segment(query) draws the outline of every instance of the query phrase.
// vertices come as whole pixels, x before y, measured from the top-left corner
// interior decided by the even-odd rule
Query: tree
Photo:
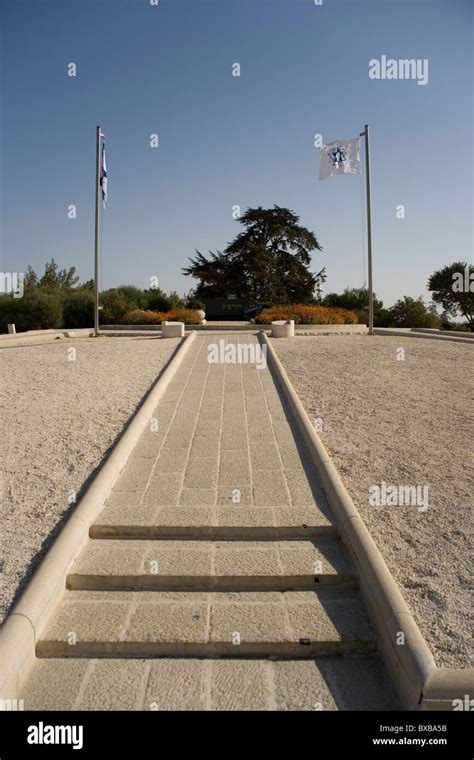
[[[63,312],[63,321],[64,327],[73,328],[88,328],[92,326],[94,322],[94,305],[95,299],[93,290],[86,287],[79,288],[70,290],[64,297]]]
[[[140,308],[146,308],[147,304],[147,300],[144,294],[144,291],[137,287],[133,285],[124,284],[126,285],[120,285],[116,288],[117,292],[121,294],[126,300],[130,305],[131,309]]]
[[[208,259],[197,250],[195,259],[190,259],[191,265],[183,269],[184,274],[196,278],[199,282],[195,289],[195,298],[214,298],[225,297],[231,293],[242,299],[256,303],[306,303],[313,300],[325,278],[324,269],[315,274],[309,271],[312,250],[323,250],[313,233],[299,224],[299,217],[290,210],[274,205],[272,209],[250,208],[238,219],[245,228],[224,251],[211,252]]]
[[[348,309],[356,312],[360,323],[368,323],[368,304],[369,298],[368,293],[368,289],[364,287],[360,288],[352,288],[346,287],[342,294],[332,293],[327,294],[321,301],[322,305],[330,307],[335,307]],[[389,314],[388,310],[383,308],[383,302],[377,298],[375,292],[373,295],[374,325],[381,327],[388,326]]]
[[[35,271],[31,265],[27,265],[27,270],[24,277],[24,284],[25,288],[30,287],[36,286],[38,283],[38,277]]]
[[[417,299],[406,296],[402,299],[399,299],[389,310],[391,324],[395,327],[404,327],[406,328],[413,327],[438,328],[442,325],[440,319],[428,310],[425,305],[421,296]]]
[[[18,315],[18,330],[57,329],[62,327],[63,309],[62,299],[58,299],[52,292],[46,289],[36,288],[30,288],[25,291],[24,299],[18,299],[21,304],[21,314]]]
[[[110,289],[101,293],[100,298],[101,311],[100,312],[100,322],[103,324],[119,324],[121,319],[126,312],[141,308],[147,308],[146,298],[144,292],[133,286],[122,286]]]
[[[197,297],[194,289],[192,289],[184,296],[184,303],[186,308],[195,309],[205,310],[205,305],[203,301]]]
[[[184,304],[187,309],[200,309],[204,312],[206,309],[206,305],[201,299],[197,297],[195,290],[190,290],[184,297]]]
[[[184,306],[184,301],[179,294],[175,291],[171,291],[167,297],[170,303],[170,308],[172,309],[183,308]]]
[[[434,272],[430,277],[427,284],[428,289],[433,293],[432,300],[442,306],[446,316],[456,317],[459,313],[467,320],[469,330],[474,330],[474,267],[469,265],[465,262],[456,262]]]
[[[58,271],[58,266],[53,257],[50,262],[45,265],[45,273],[39,282],[39,286],[50,288],[61,288],[68,289],[73,287],[79,282],[79,277],[75,275],[76,271],[76,267],[70,267],[68,270],[64,269]]]
[[[157,286],[144,291],[146,298],[146,309],[154,311],[167,311],[171,309],[171,304],[169,299],[165,292]]]
[[[346,287],[342,294],[332,293],[327,294],[322,300],[322,305],[349,309],[354,311],[367,310],[369,298],[368,293],[368,289],[364,287],[360,288],[352,288]],[[383,307],[383,302],[377,299],[375,292],[373,295],[373,302],[374,314],[377,314]]]

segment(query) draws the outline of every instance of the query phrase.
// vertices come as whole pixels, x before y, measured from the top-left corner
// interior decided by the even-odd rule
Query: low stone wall
[[[308,325],[295,325],[295,333],[308,335],[315,334],[346,334],[350,333],[363,334],[368,333],[367,325],[361,324],[331,325]],[[218,330],[227,331],[247,331],[254,332],[271,330],[271,324],[260,324],[237,322],[216,322],[208,321],[202,325],[185,325],[185,330],[206,331],[214,331]],[[102,333],[113,332],[150,332],[161,333],[161,325],[105,325],[100,328]]]
[[[295,334],[308,336],[315,335],[353,334],[368,334],[368,329],[366,325],[362,324],[347,324],[343,325],[295,325]]]

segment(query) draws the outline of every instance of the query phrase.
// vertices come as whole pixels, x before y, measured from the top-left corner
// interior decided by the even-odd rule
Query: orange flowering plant
[[[196,310],[182,308],[178,308],[167,312],[163,312],[139,309],[136,309],[125,314],[121,321],[122,324],[137,325],[159,325],[163,321],[178,321],[194,325],[199,324],[201,319]]]
[[[255,322],[259,324],[267,324],[277,320],[284,320],[289,319],[294,320],[295,324],[319,324],[323,325],[336,324],[348,324],[357,323],[358,318],[356,313],[346,309],[333,307],[313,306],[302,304],[284,304],[282,305],[276,305],[264,310],[255,317]]]

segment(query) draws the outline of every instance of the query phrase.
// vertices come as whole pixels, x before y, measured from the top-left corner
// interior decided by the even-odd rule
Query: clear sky
[[[457,259],[472,260],[472,0],[324,0],[320,7],[311,0],[160,0],[156,7],[147,0],[0,0],[2,29],[2,271],[24,271],[29,262],[41,273],[47,260],[54,256],[61,267],[76,265],[82,280],[93,276],[95,126],[100,123],[105,131],[109,182],[109,204],[102,216],[102,288],[130,282],[145,288],[154,275],[165,290],[189,291],[194,282],[180,273],[195,250],[223,249],[241,228],[231,215],[233,207],[284,205],[292,209],[316,235],[324,250],[313,257],[313,269],[327,266],[326,292],[363,284],[363,175],[337,176],[318,182],[319,150],[314,147],[314,134],[321,133],[325,142],[356,137],[368,122],[371,130],[374,261],[374,289],[388,307],[401,295],[424,296],[430,272]],[[370,80],[368,60],[382,57],[428,59],[429,84],[420,85],[414,80]],[[150,134],[159,134],[159,148],[150,148]],[[68,205],[77,206],[77,220],[68,219]],[[405,205],[405,219],[396,219],[396,206]],[[241,65],[241,77],[232,77],[232,63]],[[68,77],[68,63],[77,65],[77,77]]]

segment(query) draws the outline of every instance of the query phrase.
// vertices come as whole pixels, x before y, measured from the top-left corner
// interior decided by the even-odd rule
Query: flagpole
[[[371,196],[370,173],[370,159],[369,136],[369,127],[366,123],[364,131],[361,135],[365,137],[365,158],[366,182],[367,204],[367,232],[368,254],[368,287],[369,309],[369,335],[374,335],[373,314],[373,289],[372,266],[372,242],[371,219]]]
[[[101,161],[100,148],[102,135],[100,126],[96,126],[96,185],[95,190],[96,194],[95,201],[95,247],[94,280],[95,286],[94,309],[94,333],[95,337],[99,337],[99,236],[100,214],[100,165]]]

